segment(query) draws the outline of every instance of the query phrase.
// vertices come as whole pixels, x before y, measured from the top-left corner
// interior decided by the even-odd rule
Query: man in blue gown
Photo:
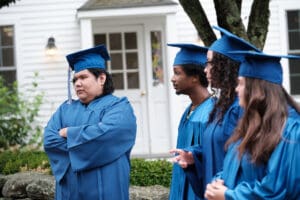
[[[104,44],[96,47],[69,54],[67,58],[69,65],[75,72],[73,80],[74,88],[79,100],[74,100],[70,99],[61,104],[57,110],[50,119],[44,131],[44,148],[50,160],[51,167],[56,181],[56,185],[55,200],[129,200],[130,158],[130,152],[135,142],[136,134],[136,119],[132,108],[126,97],[120,98],[112,95],[114,89],[111,77],[105,70],[107,60],[109,60],[109,56]]]
[[[202,132],[206,129],[209,114],[211,111],[214,103],[207,89],[208,83],[204,72],[204,68],[206,60],[206,56],[207,48],[191,44],[169,44],[167,45],[179,48],[181,49],[177,54],[174,61],[173,68],[174,74],[171,80],[176,91],[176,94],[183,94],[189,96],[191,102],[186,109],[182,116],[178,129],[177,148],[185,148],[194,145],[198,145],[202,142],[200,140]],[[176,163],[173,165],[172,180],[169,200],[198,200],[199,198],[195,194],[190,184],[187,179],[183,169],[178,165],[176,160],[172,161]]]

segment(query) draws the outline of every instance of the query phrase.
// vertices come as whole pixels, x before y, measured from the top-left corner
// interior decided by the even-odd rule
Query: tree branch
[[[270,13],[269,6],[270,0],[254,0],[254,1],[251,8],[248,25],[247,32],[249,39],[250,37],[250,42],[260,49],[263,49],[266,39],[268,31]]]
[[[213,31],[208,20],[204,10],[201,5],[199,0],[179,0],[180,3],[183,8],[191,20],[195,27],[197,31],[199,36],[202,40],[204,42],[205,46],[209,46],[216,40],[216,36]]]
[[[214,0],[215,8],[217,16],[218,25],[223,28],[224,28],[240,37],[246,39],[244,40],[249,40],[247,34],[246,35],[246,30],[243,23],[240,15],[241,3],[241,2],[237,5],[238,0]]]

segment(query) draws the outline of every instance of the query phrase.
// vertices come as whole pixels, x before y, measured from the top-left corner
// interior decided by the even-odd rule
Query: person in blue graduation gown
[[[170,46],[180,48],[174,60],[173,69],[174,74],[171,80],[177,95],[181,94],[189,96],[191,102],[187,107],[182,116],[180,122],[178,129],[177,148],[184,148],[192,145],[196,145],[200,144],[200,138],[203,131],[205,130],[209,114],[211,112],[213,105],[213,99],[211,98],[207,88],[208,84],[204,71],[204,64],[205,66],[207,48],[192,44],[167,44]],[[170,192],[169,200],[195,200],[199,199],[193,191],[191,186],[188,181],[182,168],[178,165],[174,159]]]
[[[114,89],[111,77],[105,70],[105,62],[110,58],[104,45],[100,45],[93,48],[84,50],[67,55],[67,59],[70,66],[75,72],[73,80],[75,90],[78,100],[69,99],[60,105],[49,121],[44,130],[44,148],[49,158],[52,171],[55,177],[56,183],[55,200],[129,200],[130,160],[130,152],[135,142],[136,134],[136,119],[132,108],[126,96],[121,98],[111,95]]]
[[[221,170],[223,165],[223,161],[226,153],[224,147],[226,142],[233,132],[239,120],[243,113],[243,109],[238,105],[238,98],[235,92],[235,88],[237,84],[238,71],[240,62],[243,57],[234,54],[230,54],[229,51],[238,50],[248,50],[259,51],[258,49],[246,41],[220,27],[213,26],[213,28],[220,31],[223,35],[210,46],[207,55],[207,62],[205,70],[207,78],[208,79],[216,97],[214,108],[210,114],[208,125],[202,135],[202,140],[201,145],[183,149],[177,149],[176,152],[179,153],[178,159],[180,160],[180,164],[185,170],[186,175],[196,194],[202,199],[204,199],[204,192],[207,184],[210,183],[215,174]]]
[[[281,200],[285,199],[294,200],[300,199],[300,175],[297,171],[300,166],[300,107],[285,90],[282,86],[282,68],[280,62],[280,57],[295,58],[300,59],[300,57],[290,56],[282,56],[268,55],[261,52],[236,51],[231,53],[233,53],[245,56],[245,60],[242,62],[239,73],[239,83],[236,89],[240,99],[239,104],[245,108],[245,113],[234,134],[228,141],[228,152],[225,157],[223,169],[216,177],[217,180],[207,185],[207,189],[205,193],[205,197],[210,200],[226,199],[253,199],[260,200],[264,199]]]

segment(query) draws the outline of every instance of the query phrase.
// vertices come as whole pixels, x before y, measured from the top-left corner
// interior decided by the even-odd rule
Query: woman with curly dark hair
[[[231,138],[227,141],[226,146],[228,149],[224,162],[223,169],[212,183],[207,185],[205,197],[210,200],[237,199],[269,199],[284,200],[282,199],[296,200],[300,198],[300,175],[298,172],[300,165],[300,107],[285,90],[282,85],[282,68],[280,62],[280,57],[295,58],[300,59],[300,57],[290,56],[276,56],[255,52],[234,52],[246,55],[240,67],[237,90],[239,98],[239,105],[244,108],[244,114],[240,121]]]
[[[207,78],[210,84],[212,92],[215,97],[215,102],[213,110],[209,113],[209,122],[202,136],[201,144],[188,149],[177,149],[171,152],[179,154],[176,157],[177,161],[185,171],[196,194],[203,200],[206,184],[210,183],[214,175],[222,169],[225,153],[224,144],[231,135],[239,119],[243,112],[238,103],[238,99],[235,92],[235,88],[237,85],[237,79],[241,56],[231,54],[228,52],[235,50],[245,50],[260,51],[244,40],[231,33],[226,30],[219,27],[213,27],[220,31],[223,35],[220,39],[216,40],[209,48],[207,55],[207,61],[205,70]]]

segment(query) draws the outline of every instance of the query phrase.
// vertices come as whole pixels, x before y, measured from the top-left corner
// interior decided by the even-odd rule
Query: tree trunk
[[[269,4],[270,0],[254,0],[253,4],[252,5],[250,15],[249,17],[248,28],[247,32],[250,42],[260,49],[263,49],[267,36],[269,23],[270,12],[269,8]]]
[[[214,0],[215,10],[216,10],[218,26],[224,28],[242,38],[248,41],[260,49],[263,49],[266,39],[268,30],[270,13],[269,6],[270,0],[253,0],[252,6],[250,11],[248,24],[247,31],[241,17],[242,0]],[[206,46],[210,46],[213,41],[217,39],[213,31],[205,13],[199,0],[179,0],[181,5],[191,20],[195,27],[197,31],[199,36],[203,41]]]
[[[201,5],[199,1],[200,0],[179,0],[180,3],[183,8],[191,20],[195,27],[198,33],[198,35],[206,46],[210,46],[216,39],[216,37],[210,25],[204,10]]]

